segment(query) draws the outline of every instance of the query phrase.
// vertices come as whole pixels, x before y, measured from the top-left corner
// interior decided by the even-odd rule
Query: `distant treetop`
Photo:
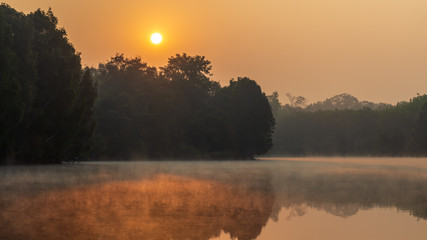
[[[304,109],[307,111],[331,110],[357,110],[366,108],[367,109],[376,110],[380,110],[385,109],[392,106],[390,104],[380,103],[375,103],[367,101],[360,101],[355,97],[347,93],[343,93],[338,95],[334,96],[323,101],[319,101],[315,103],[309,105]]]

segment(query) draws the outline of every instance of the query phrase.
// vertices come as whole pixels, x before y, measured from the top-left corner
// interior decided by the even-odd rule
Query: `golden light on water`
[[[154,44],[158,44],[162,42],[162,35],[159,33],[153,33],[151,36],[151,42]]]
[[[279,239],[317,239],[340,240],[377,239],[398,240],[402,239],[425,240],[427,235],[427,218],[425,203],[427,196],[427,174],[426,159],[330,158],[276,158],[275,162],[265,159],[247,166],[247,162],[201,163],[195,165],[177,161],[173,167],[162,162],[116,163],[100,163],[64,164],[56,166],[23,166],[19,168],[1,167],[0,174],[4,180],[0,182],[0,239],[36,239],[40,236],[61,240],[98,239],[199,239],[207,240],[248,239],[264,240]],[[235,169],[231,173],[225,169]]]

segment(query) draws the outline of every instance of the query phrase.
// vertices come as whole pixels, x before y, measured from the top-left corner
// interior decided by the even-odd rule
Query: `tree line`
[[[272,144],[274,120],[267,98],[255,81],[245,77],[230,80],[229,86],[221,87],[219,83],[212,80],[211,63],[202,56],[190,56],[182,53],[169,58],[167,65],[158,69],[149,66],[139,58],[127,58],[119,54],[97,68],[82,68],[80,55],[68,40],[65,30],[57,26],[58,21],[50,9],[46,11],[38,10],[29,14],[18,12],[5,4],[0,4],[0,163],[56,163],[69,160],[90,159],[112,159],[116,160],[141,159],[249,159],[268,151]]]
[[[375,104],[367,102],[360,102],[350,94],[342,94],[318,103],[306,106],[303,101],[295,101],[290,104],[282,105],[278,100],[278,93],[268,96],[277,122],[274,137],[274,146],[269,154],[276,155],[290,155],[294,156],[309,155],[336,155],[359,156],[427,156],[427,95],[419,95],[413,98],[408,102],[401,102],[393,106],[385,104]],[[372,109],[366,106],[372,106]]]
[[[380,156],[427,155],[427,95],[420,95],[394,106],[362,101],[348,94],[342,94],[307,106],[305,97],[288,95],[290,104],[282,105],[278,99],[278,92],[267,97],[255,81],[245,77],[231,80],[228,86],[222,86],[212,78],[210,61],[201,56],[190,56],[184,53],[172,56],[164,67],[156,68],[150,66],[139,57],[131,58],[118,54],[96,68],[82,68],[80,56],[68,39],[65,30],[57,26],[58,21],[51,10],[45,11],[39,10],[25,15],[4,4],[0,4],[0,164],[25,163],[57,163],[63,161],[87,159],[117,160],[140,159],[249,159],[267,152],[274,145],[269,154],[276,155],[369,155]]]
[[[95,158],[118,159],[146,158],[153,159],[247,159],[267,152],[272,145],[272,134],[274,119],[267,98],[255,81],[248,78],[240,78],[230,81],[228,86],[223,87],[211,79],[211,63],[202,56],[190,56],[186,54],[178,54],[168,59],[167,65],[158,69],[150,67],[139,58],[126,58],[122,55],[117,55],[94,71],[94,77],[99,85],[99,96],[95,104],[95,114],[97,122],[92,153]]]

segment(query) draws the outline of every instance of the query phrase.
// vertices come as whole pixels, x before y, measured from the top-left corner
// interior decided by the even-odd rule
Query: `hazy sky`
[[[151,66],[165,65],[169,56],[185,52],[192,55],[204,55],[211,61],[215,80],[227,85],[229,79],[239,76],[247,76],[256,80],[267,94],[278,90],[283,103],[286,99],[285,93],[304,96],[312,103],[345,92],[355,95],[360,100],[379,101],[393,103],[413,97],[418,93],[427,93],[427,0],[421,0],[179,0],[36,0],[2,0],[13,8],[27,13],[38,8],[47,10],[50,6],[59,20],[59,25],[66,29],[70,40],[82,55],[83,63],[90,66],[96,66],[117,53],[123,53],[129,57],[140,56]],[[157,31],[163,35],[163,42],[159,45],[152,45],[149,40],[151,34]]]

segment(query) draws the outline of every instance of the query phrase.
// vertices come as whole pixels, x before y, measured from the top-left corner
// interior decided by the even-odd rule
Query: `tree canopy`
[[[105,64],[101,64],[95,75],[99,86],[99,96],[95,107],[97,126],[93,154],[94,158],[119,159],[145,158],[154,159],[247,159],[266,152],[272,145],[271,137],[274,121],[267,98],[255,81],[245,78],[230,81],[230,86],[223,87],[211,79],[211,63],[202,56],[190,56],[184,53],[169,58],[168,64],[158,70],[149,66],[139,58],[130,59],[118,54]]]
[[[277,123],[274,135],[274,146],[270,154],[277,155],[330,155],[395,156],[427,156],[427,120],[427,95],[422,95],[415,97],[408,102],[402,102],[394,106],[364,102],[360,102],[353,96],[346,94],[342,94],[318,103],[309,105],[305,108],[294,108],[288,105],[283,106],[279,103],[277,107],[277,95],[269,97],[271,104],[276,104],[276,117]],[[372,105],[374,109],[367,107]]]
[[[5,4],[0,4],[0,11],[0,69],[1,123],[0,136],[1,162],[12,163],[52,163],[83,156],[88,149],[88,140],[94,127],[91,109],[96,96],[96,88],[91,76],[90,72],[82,70],[80,55],[68,40],[65,30],[57,27],[57,19],[49,8],[47,12],[39,10],[26,15],[18,12]]]
[[[287,94],[290,104],[280,105],[278,92],[267,97],[255,81],[246,77],[239,77],[230,81],[228,86],[222,86],[212,79],[212,64],[203,56],[191,56],[184,53],[170,57],[166,65],[159,68],[151,67],[139,57],[131,58],[118,54],[96,68],[82,68],[80,56],[68,39],[66,31],[58,26],[58,20],[50,9],[46,11],[39,10],[26,14],[17,11],[5,4],[0,4],[0,164],[27,163],[54,163],[85,158],[122,160],[135,159],[251,159],[266,152],[275,145],[270,153],[280,155],[413,155],[427,155],[427,96],[423,95],[393,106],[387,104],[362,101],[348,94],[343,94],[309,105],[304,97]]]
[[[50,9],[46,12],[39,9],[27,15],[19,12],[2,3],[0,9],[0,114],[0,163],[54,163],[88,157],[119,160],[130,159],[193,159],[232,158],[247,159],[266,152],[272,145],[271,136],[274,122],[266,96],[256,82],[247,78],[239,78],[230,82],[230,86],[224,87],[211,79],[212,64],[203,56],[191,56],[184,53],[170,57],[167,65],[158,69],[147,65],[141,58],[127,58],[120,53],[93,69],[82,69],[80,55],[69,41],[65,30],[58,27],[58,20]]]

